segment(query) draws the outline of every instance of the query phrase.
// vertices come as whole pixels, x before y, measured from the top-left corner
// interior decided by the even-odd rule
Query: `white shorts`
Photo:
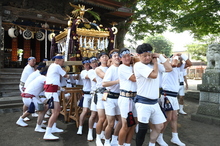
[[[172,106],[173,110],[179,110],[179,103],[177,97],[167,96],[166,94],[166,96],[170,102]],[[164,107],[164,95],[162,95],[160,99],[163,109]]]
[[[59,96],[57,92],[45,92],[45,95],[47,99],[50,99],[52,96],[55,102],[59,102]]]
[[[94,94],[91,94],[92,99],[91,102],[90,110],[93,111],[97,112],[97,108],[95,103],[94,102]]]
[[[121,117],[123,118],[127,118],[128,116],[128,112],[132,111],[134,117],[137,117],[137,113],[136,111],[135,104],[131,98],[130,98],[119,96],[118,102],[119,110],[120,108]]]
[[[91,95],[89,94],[84,94],[83,105],[83,107],[88,108],[90,108],[91,102]]]
[[[178,91],[179,96],[185,96],[185,92],[184,85],[180,85],[179,92]]]
[[[104,107],[104,103],[103,102],[105,101],[102,100],[103,94],[99,93],[97,93],[98,98],[97,105],[97,109],[106,109]]]
[[[137,118],[139,122],[144,123],[149,123],[149,121],[153,124],[160,124],[166,122],[166,119],[163,113],[160,108],[159,104],[157,103],[152,105],[150,104],[135,103],[135,105],[137,112]]]
[[[31,103],[32,102],[33,102],[35,106],[35,110],[39,111],[38,110],[38,103],[42,103],[38,98],[34,97],[32,99],[30,98],[22,98],[23,102],[26,107],[29,107]]]
[[[109,116],[121,115],[120,114],[120,110],[118,104],[118,99],[107,98],[106,101],[104,101],[105,114]]]

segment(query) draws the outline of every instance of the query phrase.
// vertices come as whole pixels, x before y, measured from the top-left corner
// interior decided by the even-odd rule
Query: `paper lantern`
[[[12,38],[16,38],[19,34],[19,32],[16,28],[12,27],[8,30],[8,35]]]

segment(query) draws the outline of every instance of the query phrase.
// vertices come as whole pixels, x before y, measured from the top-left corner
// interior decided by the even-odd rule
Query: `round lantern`
[[[32,33],[30,30],[26,29],[27,30],[23,31],[23,37],[28,40],[29,39],[31,39],[33,34]]]
[[[40,41],[44,40],[45,36],[43,32],[42,31],[38,31],[35,35],[36,39],[39,41]]]
[[[16,28],[12,27],[8,30],[8,35],[12,38],[16,38],[19,34],[19,32]]]
[[[48,36],[48,40],[51,41],[52,41],[52,38],[55,37],[55,33],[50,33]]]

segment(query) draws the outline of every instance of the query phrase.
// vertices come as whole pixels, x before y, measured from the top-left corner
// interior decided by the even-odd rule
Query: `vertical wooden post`
[[[4,65],[4,30],[2,26],[2,10],[3,12],[2,8],[2,4],[0,2],[0,71],[2,67],[3,69]]]

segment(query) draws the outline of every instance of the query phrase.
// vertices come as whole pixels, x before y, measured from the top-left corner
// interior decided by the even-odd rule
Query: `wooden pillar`
[[[0,72],[3,67],[4,69],[4,28],[2,26],[2,14],[3,8],[2,10],[2,5],[0,2]]]
[[[35,42],[36,45],[35,47],[36,53],[35,52],[36,56],[35,54],[36,62],[41,62],[40,57],[40,52],[41,54],[40,49],[40,40],[39,42],[36,38],[36,44]]]
[[[24,53],[23,58],[28,59],[31,55],[30,41],[31,40],[28,40],[24,39]]]

